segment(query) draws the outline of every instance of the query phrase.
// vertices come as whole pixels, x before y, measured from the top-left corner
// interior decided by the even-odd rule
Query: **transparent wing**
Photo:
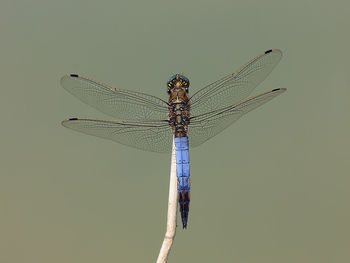
[[[188,133],[190,148],[195,147],[200,145],[209,139],[213,137],[225,129],[245,114],[267,102],[285,91],[287,89],[275,89],[247,99],[236,104],[228,107],[210,112],[197,116],[191,118],[190,123],[188,129]]]
[[[161,152],[169,152],[171,151],[173,135],[172,131],[167,121],[133,121],[115,121],[98,119],[78,118],[63,120],[62,125],[68,128],[87,134],[111,140],[122,144],[146,151]]]
[[[140,120],[160,120],[167,119],[168,110],[166,102],[159,98],[139,92],[114,88],[109,86],[75,74],[67,75],[62,77],[61,82],[62,87],[85,103],[104,113],[114,117],[117,119]]]
[[[190,98],[191,112],[191,116],[199,115],[209,111],[212,111],[235,104],[249,96],[254,89],[265,79],[282,58],[282,52],[276,48],[272,50],[269,50],[253,59],[246,64],[240,69],[209,85],[200,90]]]

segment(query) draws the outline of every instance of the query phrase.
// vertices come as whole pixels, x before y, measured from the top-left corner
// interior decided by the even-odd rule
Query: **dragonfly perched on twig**
[[[251,93],[267,76],[282,58],[282,52],[276,48],[267,51],[251,60],[238,70],[210,84],[189,96],[189,79],[179,73],[172,76],[167,83],[168,101],[164,100],[154,96],[134,91],[116,88],[75,74],[65,75],[61,80],[62,87],[84,102],[100,111],[118,119],[113,120],[82,118],[71,118],[63,121],[62,126],[87,134],[115,141],[122,144],[147,151],[160,152],[170,152],[173,139],[175,143],[178,184],[178,198],[183,227],[187,227],[190,198],[189,146],[194,147],[198,146],[222,131],[245,114],[272,99],[286,90],[281,88],[271,90],[255,96],[247,98]]]

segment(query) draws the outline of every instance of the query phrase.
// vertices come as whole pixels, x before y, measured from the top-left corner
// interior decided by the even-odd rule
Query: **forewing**
[[[115,117],[116,119],[139,120],[160,120],[167,119],[168,108],[166,102],[159,98],[139,92],[115,88],[75,74],[67,75],[62,77],[61,82],[62,87],[85,103],[108,115]]]
[[[169,152],[171,151],[173,135],[172,131],[167,121],[145,121],[141,122],[135,121],[134,122],[128,121],[115,121],[98,119],[78,118],[63,120],[62,125],[66,127],[86,134],[95,136],[110,140],[142,150],[156,152]]]
[[[191,112],[191,116],[196,116],[209,111],[212,111],[235,104],[248,97],[251,93],[269,74],[282,58],[282,52],[277,49],[273,49],[265,52],[265,53],[258,56],[250,61],[237,71],[228,75],[221,79],[201,89],[190,98]]]
[[[190,147],[195,147],[200,145],[206,141],[213,137],[225,129],[245,114],[269,101],[278,95],[284,92],[287,89],[275,89],[247,99],[234,105],[221,109],[210,112],[197,116],[191,117],[190,122],[188,129],[188,134]]]

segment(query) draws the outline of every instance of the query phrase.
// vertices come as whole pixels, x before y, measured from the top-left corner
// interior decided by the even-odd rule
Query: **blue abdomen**
[[[186,228],[187,224],[189,208],[190,198],[190,178],[189,155],[189,146],[187,137],[175,137],[176,157],[177,168],[178,190],[178,196],[180,208],[181,218],[182,218],[183,228]]]

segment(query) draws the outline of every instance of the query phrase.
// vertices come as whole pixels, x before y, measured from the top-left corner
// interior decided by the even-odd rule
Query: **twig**
[[[167,262],[167,258],[171,248],[173,241],[175,237],[176,229],[177,207],[177,186],[176,163],[176,155],[175,144],[173,140],[172,153],[171,164],[170,181],[169,192],[168,209],[167,224],[167,228],[163,243],[156,263],[163,263]]]

